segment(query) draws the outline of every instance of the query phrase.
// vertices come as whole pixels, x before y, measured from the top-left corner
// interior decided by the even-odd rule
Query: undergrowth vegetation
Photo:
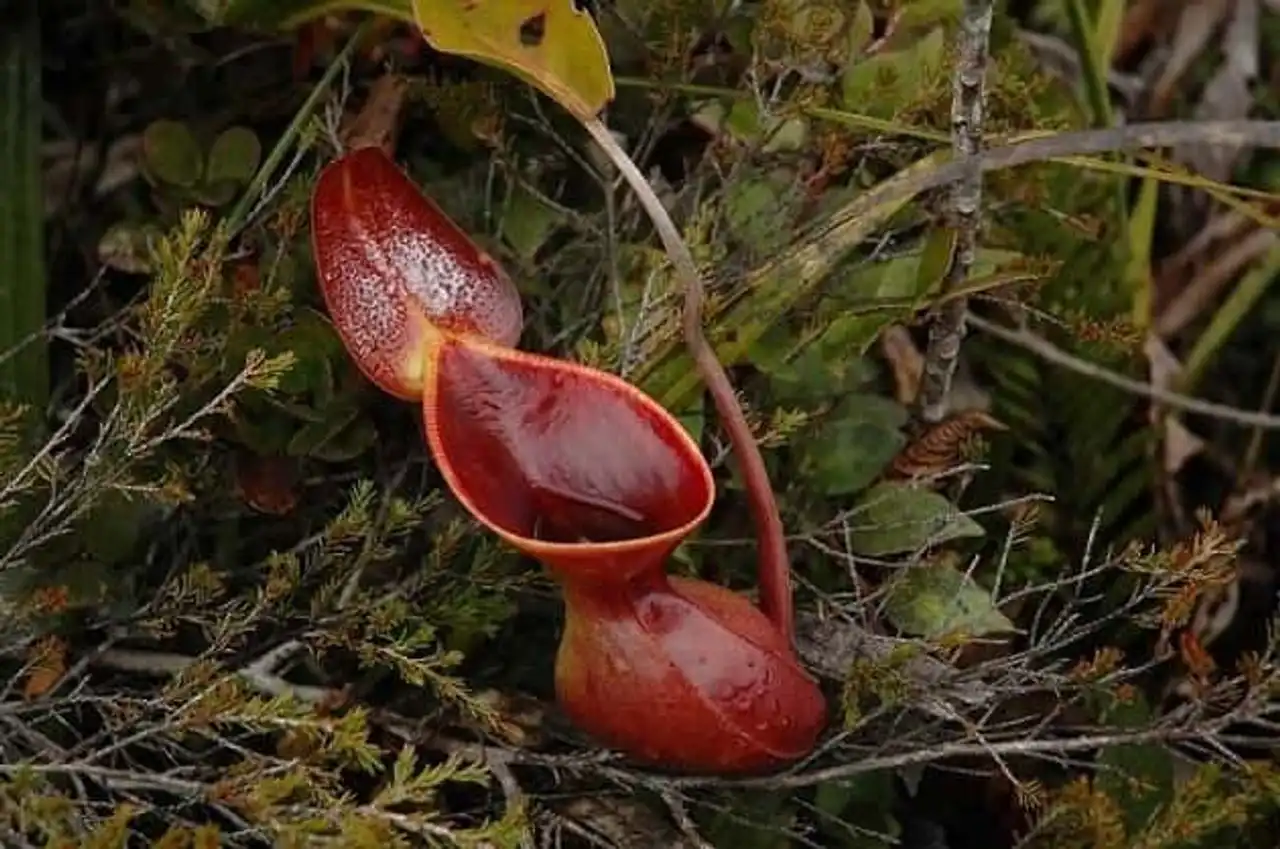
[[[1161,267],[1208,219],[1186,224],[1188,192],[1262,231],[1275,225],[1275,152],[1250,148],[1227,176],[1200,176],[1169,153],[1061,149],[985,176],[976,256],[960,288],[949,283],[956,229],[947,180],[877,201],[871,188],[941,165],[950,149],[956,48],[968,2],[941,0],[591,3],[618,85],[606,119],[672,214],[708,282],[705,328],[734,381],[768,466],[788,534],[804,659],[833,699],[831,724],[816,753],[775,776],[669,776],[601,750],[556,713],[551,671],[563,614],[552,578],[478,526],[450,494],[422,441],[417,408],[378,393],[351,361],[326,314],[312,267],[308,212],[311,185],[383,78],[400,80],[398,162],[513,277],[525,301],[524,347],[619,373],[676,413],[713,465],[718,499],[710,520],[677,550],[675,571],[754,592],[754,534],[736,461],[681,339],[682,287],[643,210],[609,160],[551,100],[504,72],[424,46],[397,2],[367,4],[386,17],[333,11],[321,3],[83,2],[22,3],[3,40],[0,185],[0,369],[0,845],[64,847],[349,846],[1140,847],[1262,846],[1279,835],[1275,660],[1266,503],[1277,452],[1263,422],[1253,429],[1099,379],[1097,373],[1267,412],[1280,371],[1252,364],[1228,390],[1232,359],[1275,361],[1273,297],[1221,331],[1219,301],[1161,338]],[[1111,127],[1086,79],[1056,73],[1026,27],[1111,67],[1097,49],[1124,3],[996,3],[985,88],[985,134],[993,150],[1021,136]],[[917,411],[930,320],[961,297],[974,315],[943,421],[922,422]],[[1204,375],[1193,385],[1163,358],[1198,350]],[[1274,65],[1280,14],[1261,11]],[[1274,95],[1252,117],[1275,118]]]

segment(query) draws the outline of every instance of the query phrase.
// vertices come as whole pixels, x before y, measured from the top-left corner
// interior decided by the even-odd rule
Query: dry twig
[[[1194,398],[1172,390],[1165,389],[1127,377],[1073,355],[1027,330],[1008,328],[970,314],[966,322],[983,332],[1035,354],[1049,363],[1175,409],[1261,429],[1280,429],[1280,416],[1246,410]]]
[[[982,201],[982,171],[978,156],[981,145],[989,37],[993,11],[991,0],[965,0],[960,27],[959,57],[953,76],[953,97],[951,115],[953,149],[963,171],[953,187],[951,209],[956,238],[944,284],[944,294],[964,285],[975,260]],[[949,405],[951,384],[957,365],[964,333],[964,318],[967,311],[967,298],[954,298],[944,302],[931,321],[919,399],[919,413],[924,423],[935,424],[945,417]]]

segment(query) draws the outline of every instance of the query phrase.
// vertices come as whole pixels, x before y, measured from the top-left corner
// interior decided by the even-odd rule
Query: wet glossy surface
[[[809,753],[826,722],[826,703],[816,683],[799,667],[788,645],[764,615],[746,599],[715,584],[672,577],[669,584],[647,585],[621,596],[600,587],[566,587],[567,623],[557,662],[557,696],[564,710],[579,727],[604,743],[649,763],[683,771],[731,773],[755,772],[774,768]]]
[[[701,517],[715,495],[706,463],[673,417],[616,377],[558,360],[515,351],[479,350],[462,343],[445,343],[438,354],[433,395],[424,414],[440,463],[449,467],[455,492],[478,516],[509,533],[526,539],[568,543],[633,540],[677,529]]]
[[[327,165],[318,179],[312,195],[312,245],[319,281],[330,315],[349,352],[364,373],[383,390],[407,400],[421,395],[421,366],[426,324],[454,332],[475,333],[503,345],[514,345],[520,336],[523,318],[519,294],[505,273],[466,236],[378,147],[366,147],[350,152]]]
[[[673,547],[703,518],[715,494],[706,462],[672,416],[618,378],[558,360],[448,340],[436,351],[435,376],[424,397],[428,435],[437,459],[456,494],[476,516],[509,535],[509,540],[560,575],[566,602],[566,626],[557,660],[557,695],[566,714],[585,732],[641,761],[683,771],[737,773],[767,770],[808,753],[826,722],[826,705],[820,690],[798,664],[786,639],[749,600],[707,582],[669,579],[663,569]]]
[[[666,577],[663,566],[673,549],[706,518],[715,496],[711,472],[697,447],[669,413],[617,376],[514,350],[523,317],[518,295],[506,276],[375,147],[352,152],[324,169],[313,195],[313,247],[320,284],[336,327],[358,367],[383,390],[406,399],[421,397],[428,442],[448,485],[472,514],[557,573],[564,588],[568,613],[555,673],[562,708],[584,731],[642,761],[682,771],[736,773],[767,770],[809,753],[826,721],[826,707],[821,691],[799,666],[787,640],[749,600],[713,584]]]

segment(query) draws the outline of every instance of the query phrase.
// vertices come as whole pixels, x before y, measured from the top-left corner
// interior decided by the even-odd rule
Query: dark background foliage
[[[743,398],[784,513],[802,617],[801,652],[838,707],[819,753],[782,774],[744,780],[663,775],[602,752],[555,712],[550,676],[563,615],[554,583],[476,525],[453,500],[423,447],[416,409],[377,393],[353,367],[327,318],[311,266],[307,210],[311,185],[341,129],[387,73],[408,81],[398,161],[518,282],[528,318],[521,346],[621,373],[677,413],[712,461],[719,495],[711,520],[678,551],[673,569],[753,592],[754,544],[733,454],[679,340],[680,290],[641,208],[562,109],[500,71],[425,47],[408,24],[340,10],[283,29],[278,18],[312,3],[4,3],[0,51],[0,642],[0,844],[18,846],[233,845],[1183,847],[1267,845],[1277,839],[1273,647],[1276,440],[1238,415],[1276,407],[1276,152],[1259,146],[1193,145],[1042,161],[985,175],[975,262],[962,286],[972,321],[941,424],[921,421],[917,402],[930,322],[957,296],[943,278],[956,219],[948,186],[913,195],[891,212],[863,210],[864,229],[837,226],[878,185],[951,144],[953,79],[964,56],[963,21],[986,3],[939,0],[591,3],[618,85],[606,118],[668,206],[709,280],[707,329]],[[1031,131],[1054,133],[1164,119],[1276,119],[1280,10],[1264,0],[1013,0],[994,4],[984,115],[989,147]],[[1098,375],[1223,404],[1212,416],[1192,413]]]

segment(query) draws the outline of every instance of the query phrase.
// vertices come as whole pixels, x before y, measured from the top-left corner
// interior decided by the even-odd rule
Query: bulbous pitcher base
[[[618,594],[618,588],[566,586],[566,624],[557,659],[556,687],[559,704],[574,724],[603,744],[622,751],[641,762],[682,772],[735,774],[765,772],[812,752],[826,720],[826,702],[816,683],[803,671],[786,641],[768,619],[745,597],[714,584],[663,575],[660,580],[647,580],[633,592]]]

